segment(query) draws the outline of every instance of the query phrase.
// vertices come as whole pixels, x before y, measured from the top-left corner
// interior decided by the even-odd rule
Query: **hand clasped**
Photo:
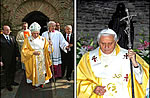
[[[106,91],[105,86],[98,86],[94,89],[94,93],[100,96],[104,95],[104,94]]]
[[[129,59],[131,59],[133,66],[136,67],[138,66],[138,64],[136,60],[136,53],[131,49],[128,50],[128,55]]]

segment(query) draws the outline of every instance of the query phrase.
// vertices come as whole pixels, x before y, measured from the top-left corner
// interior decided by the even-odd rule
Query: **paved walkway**
[[[56,82],[56,91],[53,85],[55,84],[52,82],[48,83],[43,87],[45,88],[40,88],[32,89],[32,86],[26,83],[24,75],[24,72],[21,70],[16,73],[16,82],[20,83],[20,85],[18,86],[13,86],[13,91],[9,91],[5,88],[1,90],[1,98],[72,98],[74,97],[73,92],[74,94],[73,88],[74,84],[73,80],[69,81],[68,81],[65,79],[57,79]]]

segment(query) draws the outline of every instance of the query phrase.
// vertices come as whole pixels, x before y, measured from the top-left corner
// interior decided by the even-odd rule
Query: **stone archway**
[[[39,23],[41,27],[40,34],[40,35],[45,31],[47,31],[47,23],[49,20],[49,18],[41,12],[39,11],[34,11],[30,13],[25,16],[22,20],[22,22],[27,22],[29,25],[30,27],[31,23],[35,22]]]
[[[51,4],[45,1],[35,0],[33,1],[27,1],[19,5],[16,10],[13,17],[12,22],[14,25],[21,25],[22,19],[28,15],[28,14],[33,12],[36,11],[42,12],[43,14],[52,20],[54,20],[54,21],[59,19],[59,15],[57,9]]]

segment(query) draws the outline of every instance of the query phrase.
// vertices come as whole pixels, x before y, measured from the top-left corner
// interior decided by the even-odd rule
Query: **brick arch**
[[[45,1],[40,1],[41,0],[37,1],[29,1],[25,2],[18,6],[14,14],[12,19],[12,23],[15,25],[20,25],[22,21],[22,20],[27,14],[32,12],[35,11],[39,11],[46,15],[48,17],[52,20],[58,20],[59,17],[57,9],[49,3]]]

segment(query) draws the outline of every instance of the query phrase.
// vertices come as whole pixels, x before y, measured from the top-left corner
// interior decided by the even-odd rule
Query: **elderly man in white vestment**
[[[55,31],[56,23],[54,21],[50,21],[50,23],[49,21],[47,25],[48,27],[48,31],[45,32],[41,35],[44,37],[49,41],[51,41],[53,45],[54,50],[52,54],[52,60],[54,68],[54,76],[55,78],[59,78],[62,77],[61,66],[62,62],[61,59],[61,55],[60,48],[65,52],[67,53],[67,49],[69,49],[69,44],[65,39],[61,32],[60,32],[56,30]]]
[[[24,43],[22,47],[21,56],[21,61],[25,64],[27,83],[32,83],[33,87],[34,88],[38,87],[42,87],[43,89],[44,84],[49,82],[49,80],[52,76],[51,72],[50,67],[52,63],[49,55],[53,50],[52,45],[43,37],[39,35],[41,27],[40,26],[38,23],[35,22],[31,24],[29,28],[31,31],[32,36],[29,37],[24,40]]]
[[[98,40],[99,47],[96,49],[85,54],[81,59],[77,67],[77,94],[78,98],[131,98],[132,96],[131,74],[130,65],[130,61],[131,59],[133,69],[134,85],[135,98],[145,98],[146,92],[146,87],[149,80],[149,65],[142,59],[132,50],[127,50],[120,47],[117,43],[117,36],[115,32],[113,30],[109,29],[103,29],[98,35],[97,42]]]
[[[16,40],[19,46],[19,50],[21,54],[21,49],[24,42],[24,39],[30,36],[31,36],[31,32],[28,28],[28,23],[27,22],[23,22],[22,25],[22,30],[17,33]],[[21,66],[22,64],[22,69],[25,69],[25,66],[22,62]]]

